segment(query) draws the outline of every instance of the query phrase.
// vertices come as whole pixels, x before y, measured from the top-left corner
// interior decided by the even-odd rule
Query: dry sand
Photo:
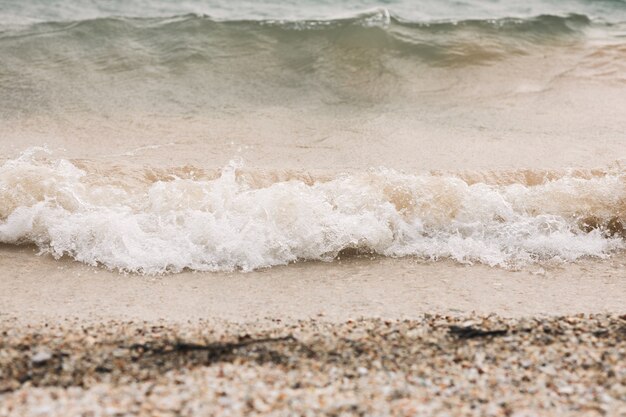
[[[623,416],[626,412],[626,316],[584,315],[545,319],[506,320],[495,316],[455,318],[427,315],[421,319],[408,321],[358,320],[339,324],[308,320],[288,325],[278,320],[272,323],[229,324],[203,321],[179,325],[110,322],[88,325],[72,321],[21,327],[11,322],[0,323],[3,339],[0,349],[0,416],[127,416],[281,415],[382,416]]]

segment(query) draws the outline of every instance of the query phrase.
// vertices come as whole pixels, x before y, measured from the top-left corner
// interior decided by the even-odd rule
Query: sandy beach
[[[539,416],[622,416],[626,411],[626,317],[622,306],[625,296],[623,258],[519,271],[442,262],[434,264],[405,259],[347,259],[330,263],[299,264],[248,273],[184,273],[153,277],[122,274],[36,254],[34,248],[1,247],[0,284],[0,416],[133,415],[141,416],[258,415]]]
[[[536,416],[623,416],[626,411],[626,373],[624,343],[626,339],[626,316],[588,315],[512,320],[493,315],[456,317],[425,314],[420,319],[402,320],[367,319],[333,323],[312,319],[288,323],[276,318],[273,322],[232,323],[215,321],[192,321],[176,326],[155,322],[103,322],[92,324],[71,320],[21,327],[4,319],[0,325],[3,338],[0,360],[0,416],[133,415],[144,416],[261,415]]]
[[[0,19],[0,417],[211,416],[626,417],[626,39],[625,0],[504,1],[318,0],[138,0],[1,0]]]

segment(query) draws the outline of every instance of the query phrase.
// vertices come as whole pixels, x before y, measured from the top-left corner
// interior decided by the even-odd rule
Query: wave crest
[[[48,53],[52,59],[59,59],[58,55],[67,53],[63,46],[69,44],[89,52],[101,45],[103,38],[116,49],[109,61],[129,60],[140,51],[149,51],[152,60],[160,56],[162,60],[184,64],[185,57],[210,62],[217,56],[239,55],[276,47],[292,53],[290,45],[305,45],[333,58],[337,49],[351,55],[360,48],[367,58],[367,51],[376,51],[416,59],[434,65],[472,64],[504,57],[513,54],[527,53],[538,45],[568,43],[582,35],[582,31],[592,23],[586,15],[542,15],[530,18],[506,18],[477,20],[411,22],[396,17],[386,9],[381,8],[346,18],[326,20],[255,20],[221,21],[205,15],[192,14],[163,18],[138,18],[108,17],[71,22],[57,22],[39,23],[17,30],[0,31],[0,46],[18,41],[24,54],[41,53],[39,42],[44,42],[49,47],[53,38],[58,46]]]

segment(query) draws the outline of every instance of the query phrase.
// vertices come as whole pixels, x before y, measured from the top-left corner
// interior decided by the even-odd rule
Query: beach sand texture
[[[0,416],[318,416],[626,416],[626,5],[623,0],[501,1],[388,1],[356,0],[238,1],[210,0],[74,1],[4,0],[0,6]]]
[[[0,327],[3,337],[0,383],[0,414],[9,416],[52,415],[184,415],[357,415],[554,416],[622,416],[626,411],[626,317],[599,315],[513,320],[490,315],[453,318],[428,314],[417,320],[391,321],[368,319],[335,324],[314,320],[241,324],[200,321],[173,327],[162,324],[106,322],[89,325],[71,320],[19,328],[6,321]]]

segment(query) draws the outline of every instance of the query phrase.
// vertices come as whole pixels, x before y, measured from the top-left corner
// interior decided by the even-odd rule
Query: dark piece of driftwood
[[[152,345],[148,343],[144,344],[134,344],[126,348],[133,350],[141,350],[143,354],[163,355],[167,354],[184,353],[198,351],[207,352],[209,359],[216,359],[224,355],[232,353],[234,350],[252,345],[288,341],[297,341],[293,336],[289,335],[283,337],[271,338],[251,339],[238,342],[200,344],[181,342],[176,342],[169,345],[161,346]]]
[[[487,337],[503,336],[508,333],[508,329],[492,330],[485,330],[470,326],[453,326],[455,325],[449,327],[449,332],[453,335],[460,339],[469,339]]]

